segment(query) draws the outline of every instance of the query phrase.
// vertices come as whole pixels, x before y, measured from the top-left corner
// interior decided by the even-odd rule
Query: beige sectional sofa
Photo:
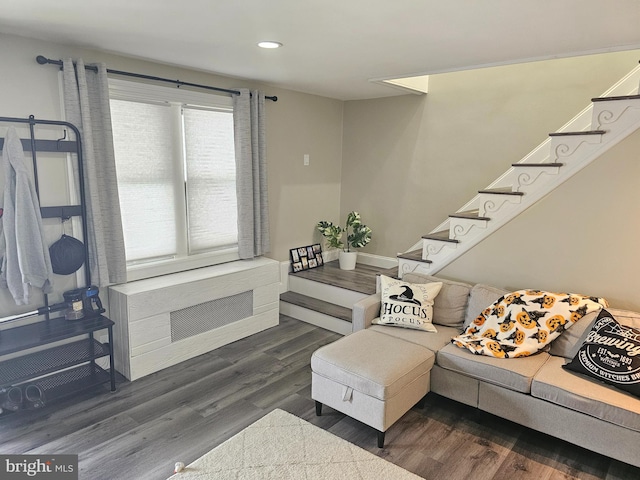
[[[435,363],[431,369],[430,390],[445,397],[464,403],[618,460],[640,467],[640,399],[632,395],[585,376],[564,370],[562,366],[575,356],[591,323],[587,318],[575,324],[552,343],[549,350],[524,358],[502,359],[473,354],[452,344],[449,340],[457,335],[477,317],[480,312],[507,292],[487,285],[471,285],[418,274],[404,274],[403,281],[414,283],[443,282],[443,286],[434,302],[433,322],[439,332],[433,333],[380,325],[371,325],[380,312],[380,294],[373,295],[355,304],[353,311],[353,331],[368,329],[426,348],[435,354]],[[609,308],[609,312],[622,324],[640,329],[640,314]],[[400,345],[396,341],[390,343],[395,349]]]

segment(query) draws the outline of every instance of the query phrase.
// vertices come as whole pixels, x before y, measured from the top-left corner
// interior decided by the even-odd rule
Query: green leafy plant
[[[344,228],[327,221],[319,221],[316,227],[327,241],[327,245],[331,248],[342,248],[345,252],[349,252],[351,248],[360,248],[365,246],[371,241],[372,235],[371,229],[367,226],[362,224],[360,215],[357,211],[353,211],[348,214]],[[347,234],[347,241],[343,243],[342,236],[343,232]]]

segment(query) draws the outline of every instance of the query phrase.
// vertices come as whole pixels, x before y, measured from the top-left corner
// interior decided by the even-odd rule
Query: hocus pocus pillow
[[[432,323],[433,315],[433,302],[442,287],[442,282],[434,282],[423,284],[413,284],[382,275],[380,279],[381,291],[381,305],[380,318],[373,322],[380,325],[397,326],[431,332],[438,332]]]

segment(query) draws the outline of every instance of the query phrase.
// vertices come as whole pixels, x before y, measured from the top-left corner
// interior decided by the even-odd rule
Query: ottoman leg
[[[377,444],[378,448],[384,448],[384,446],[385,432],[378,431],[377,434]]]
[[[320,401],[315,401],[315,406],[316,416],[321,416],[322,410],[322,403],[318,402]]]

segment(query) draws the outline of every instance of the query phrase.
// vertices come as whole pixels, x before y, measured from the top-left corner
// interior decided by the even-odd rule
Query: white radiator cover
[[[240,261],[154,278],[137,281],[109,288],[109,315],[114,322],[114,357],[116,370],[130,380],[134,380],[277,325],[279,321],[279,296],[280,270],[279,263],[270,259],[261,258],[253,260]]]

